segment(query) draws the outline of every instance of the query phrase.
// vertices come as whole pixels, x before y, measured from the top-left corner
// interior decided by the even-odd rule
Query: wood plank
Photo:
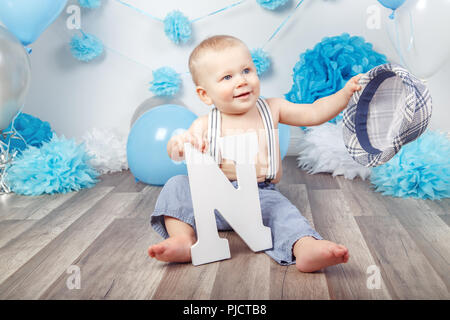
[[[347,263],[329,267],[324,269],[328,284],[329,291],[331,299],[390,299],[391,297],[387,289],[386,284],[382,281],[381,289],[377,290],[371,290],[366,287],[367,277],[366,271],[368,267],[376,264],[361,232],[346,198],[341,190],[308,190],[309,197],[312,215],[316,229],[323,238],[346,246],[349,250],[350,258]]]
[[[206,300],[211,299],[211,294],[216,276],[221,262],[217,262],[196,266],[194,266],[190,263],[171,263],[157,262],[158,265],[164,266],[166,272],[163,276],[159,285],[152,298],[155,300],[169,300],[173,299],[184,300]],[[227,232],[219,232],[219,236],[222,238],[227,238]],[[158,242],[162,240],[161,237]]]
[[[16,207],[25,207],[37,200],[43,196],[26,196],[13,193],[10,193],[6,194],[0,194],[0,218],[5,214],[6,214],[9,209]]]
[[[288,184],[305,184],[306,182],[306,176],[308,174],[304,171],[297,167],[296,156],[286,156],[282,161],[283,176],[279,184],[279,185]]]
[[[430,208],[429,203],[423,200],[410,198],[406,199],[389,197],[385,198],[389,212],[398,219],[403,226],[439,275],[446,285],[450,292],[450,227]]]
[[[32,220],[5,220],[0,222],[0,248],[10,241],[15,238],[23,232],[31,227],[36,221]]]
[[[390,284],[389,289],[394,299],[446,299],[450,298],[448,290],[442,280],[405,230],[395,217],[355,217],[368,244],[373,256],[378,260],[377,266],[382,270],[381,274],[384,280]]]
[[[108,226],[115,218],[120,218],[127,214],[130,208],[136,205],[133,201],[137,198],[136,194],[130,193],[110,193],[75,221],[36,254],[14,273],[5,280],[0,286],[0,299],[38,299],[60,275],[65,272],[70,265]]]
[[[70,264],[80,267],[81,289],[68,289],[66,282],[70,275],[63,273],[48,289],[39,299],[150,299],[155,291],[166,269],[165,265],[155,259],[151,259],[147,253],[148,246],[160,239],[159,235],[150,228],[147,220],[139,219],[115,219],[108,227],[78,258]]]
[[[98,177],[98,181],[96,185],[98,187],[108,187],[112,186],[115,187],[117,186],[125,180],[127,175],[129,174],[129,170],[123,170],[116,172],[112,173],[104,174]]]
[[[47,215],[42,219],[38,220],[33,226],[24,232],[18,237],[9,242],[0,249],[0,283],[1,283],[56,237],[72,223],[87,211],[109,192],[114,188],[112,187],[93,187],[95,188],[81,190],[67,201]]]
[[[450,225],[450,215],[441,215],[439,216],[449,227]]]
[[[124,170],[123,173],[122,177],[122,181],[117,185],[113,192],[140,192],[148,185],[141,182],[136,182],[136,181],[130,170]]]
[[[350,180],[346,179],[342,176],[338,176],[337,180],[345,197],[352,209],[352,214],[355,216],[389,216],[389,213],[385,205],[384,197],[381,193],[375,192],[368,180],[364,180],[357,178]]]
[[[231,259],[220,262],[211,295],[211,299],[220,300],[229,299],[246,300],[250,299],[265,300],[270,299],[270,283],[267,281],[261,281],[261,279],[270,279],[271,264],[272,262],[270,257],[262,252],[254,253],[235,232],[228,232],[227,237],[230,247]]]
[[[146,185],[144,189],[140,193],[140,199],[139,203],[137,203],[136,207],[132,209],[126,217],[129,218],[135,218],[146,219],[150,222],[150,217],[155,207],[156,202],[159,195],[163,187],[161,187]]]
[[[283,175],[282,180],[279,184],[306,184],[308,189],[314,190],[329,189],[340,189],[339,185],[336,180],[332,175],[328,173],[324,173],[310,174],[303,170],[297,167],[296,156],[286,156],[283,160]]]
[[[324,273],[320,271],[313,273],[300,273],[294,265],[281,268],[287,268],[284,273],[279,272],[273,267],[271,271],[271,277],[275,278],[277,274],[279,279],[271,279],[271,289],[273,283],[279,283],[281,280],[283,284],[281,297],[277,299],[312,300],[325,300],[330,299],[326,278]],[[278,186],[280,192],[290,200],[292,204],[296,206],[305,218],[309,221],[310,225],[314,228],[314,223],[309,202],[306,186],[302,184],[296,185],[282,185]],[[271,295],[271,299],[276,298],[276,295]]]
[[[14,207],[10,209],[9,215],[4,219],[6,220],[33,219],[31,220],[40,219],[72,197],[78,192],[69,192],[71,193],[62,194],[42,195],[34,198],[33,202],[24,207]]]
[[[438,215],[441,216],[450,216],[450,198],[445,198],[447,199],[435,200],[426,199],[428,200],[421,200],[429,207]]]

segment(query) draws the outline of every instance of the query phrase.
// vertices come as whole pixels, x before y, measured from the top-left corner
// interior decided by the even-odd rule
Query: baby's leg
[[[160,243],[150,246],[148,250],[149,256],[165,262],[187,262],[191,261],[191,247],[196,241],[196,236],[194,230],[190,225],[175,218],[164,216],[164,221],[169,237]]]
[[[327,240],[318,240],[312,237],[307,236],[300,239],[294,244],[293,253],[296,258],[296,266],[299,271],[304,272],[313,272],[329,266],[347,262],[349,258],[349,253],[346,247]]]

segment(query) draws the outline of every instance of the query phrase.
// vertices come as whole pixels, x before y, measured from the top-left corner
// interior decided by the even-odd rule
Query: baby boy
[[[258,135],[258,153],[255,163],[263,224],[271,229],[274,247],[264,252],[281,265],[296,264],[297,269],[302,272],[313,272],[329,266],[348,262],[349,254],[347,247],[324,239],[313,229],[295,206],[274,187],[281,180],[282,170],[277,131],[278,123],[296,126],[316,126],[328,121],[338,115],[346,106],[353,93],[361,88],[358,83],[359,75],[349,80],[343,89],[330,96],[319,99],[312,104],[295,104],[280,98],[261,99],[260,94],[260,84],[256,69],[249,51],[245,44],[237,38],[219,35],[211,37],[200,43],[193,51],[189,59],[189,67],[199,97],[206,105],[214,105],[214,109],[207,115],[199,117],[185,133],[172,137],[168,143],[167,150],[170,157],[177,162],[184,158],[184,142],[190,142],[199,150],[210,153],[231,183],[236,187],[237,181],[234,161],[221,159],[216,143],[218,137],[251,131],[266,133]],[[150,246],[148,250],[150,257],[169,262],[191,262],[190,248],[196,241],[195,223],[188,177],[180,175],[169,179],[161,191],[151,218],[152,227],[166,239],[161,242]],[[232,230],[217,210],[215,212],[218,230]]]

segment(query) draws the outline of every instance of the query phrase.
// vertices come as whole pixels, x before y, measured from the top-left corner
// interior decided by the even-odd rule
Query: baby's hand
[[[359,81],[362,75],[363,74],[358,74],[350,79],[346,84],[343,90],[348,98],[349,99],[350,99],[354,92],[357,91],[361,90],[361,85],[359,85],[358,81]]]
[[[170,157],[176,161],[180,161],[184,159],[184,144],[189,142],[198,150],[204,153],[207,151],[208,145],[208,139],[200,134],[192,133],[187,131],[179,135],[173,137],[171,143],[171,152]]]

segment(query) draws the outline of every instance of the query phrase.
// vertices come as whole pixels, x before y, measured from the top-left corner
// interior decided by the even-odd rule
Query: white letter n
[[[214,210],[217,209],[226,221],[254,252],[268,249],[272,247],[271,229],[263,225],[262,220],[254,159],[258,150],[258,141],[255,133],[248,133],[241,135],[220,137],[222,146],[230,146],[222,149],[222,158],[235,161],[238,186],[236,190],[209,154],[202,153],[192,147],[189,143],[185,143],[185,153],[197,233],[197,241],[191,248],[192,265],[198,265],[230,258],[230,252],[227,240],[219,237],[215,219]]]

